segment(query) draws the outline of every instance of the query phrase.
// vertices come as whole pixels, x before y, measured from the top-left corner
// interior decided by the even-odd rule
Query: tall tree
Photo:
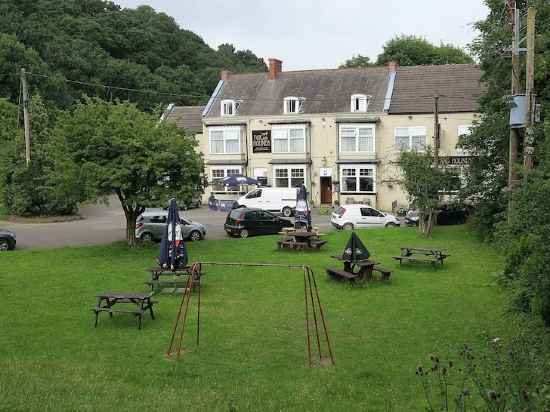
[[[369,57],[359,54],[357,55],[353,55],[351,59],[346,60],[346,62],[338,67],[341,69],[344,68],[363,68],[370,67],[376,65],[372,62],[371,62]]]
[[[63,115],[58,122],[57,133],[61,146],[65,148],[65,157],[69,158],[81,177],[80,185],[85,188],[86,198],[91,199],[107,196],[113,193],[117,195],[126,216],[126,236],[129,245],[133,246],[136,240],[135,236],[136,220],[146,207],[157,207],[167,204],[168,200],[173,197],[182,202],[189,202],[197,192],[202,192],[204,184],[203,171],[204,167],[202,155],[195,151],[196,140],[174,125],[165,122],[158,124],[158,116],[142,112],[134,105],[129,103],[106,102],[96,98],[88,99],[83,103],[77,104],[73,112]]]
[[[379,54],[376,63],[378,65],[384,65],[391,61],[395,61],[401,66],[424,65],[456,64],[467,63],[473,63],[473,59],[465,52],[459,48],[446,43],[439,46],[435,46],[423,38],[412,35],[402,35],[389,40],[383,47],[383,52]]]

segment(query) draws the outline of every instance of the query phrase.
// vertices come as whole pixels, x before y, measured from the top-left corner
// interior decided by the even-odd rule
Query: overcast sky
[[[283,60],[283,70],[334,68],[355,54],[364,54],[374,60],[387,40],[399,34],[413,34],[422,36],[434,43],[450,43],[464,47],[475,37],[476,33],[472,27],[472,23],[485,17],[488,11],[481,0],[278,0],[116,0],[121,6],[134,8],[139,5],[146,4],[175,18],[181,27],[193,31],[199,35],[214,49],[221,43],[232,43],[239,49],[250,49],[261,58],[276,57]]]

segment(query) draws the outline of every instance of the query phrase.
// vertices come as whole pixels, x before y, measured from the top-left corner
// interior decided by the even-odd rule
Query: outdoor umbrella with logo
[[[160,251],[159,263],[162,268],[174,271],[187,265],[188,261],[188,256],[182,233],[182,222],[179,216],[176,200],[171,198],[169,204],[166,228],[161,242]]]
[[[363,260],[367,260],[370,256],[369,252],[355,232],[352,233],[343,252],[342,259],[343,260],[350,263],[354,265],[359,261]]]
[[[238,187],[244,185],[258,185],[259,183],[257,180],[246,176],[238,175],[232,175],[234,176],[229,176],[221,180],[221,182],[224,186],[229,187]]]
[[[305,228],[306,230],[310,231],[312,227],[311,217],[307,199],[307,190],[304,184],[300,184],[297,188],[296,206],[295,213],[295,229],[301,229]]]

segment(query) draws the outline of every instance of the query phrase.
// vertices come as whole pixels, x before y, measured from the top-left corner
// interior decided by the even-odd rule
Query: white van
[[[239,198],[237,202],[241,206],[245,206],[251,208],[256,208],[273,212],[280,212],[284,217],[291,217],[296,206],[297,188],[266,188],[262,187],[254,190]]]
[[[377,227],[395,227],[400,225],[400,221],[392,214],[381,212],[369,206],[361,204],[346,204],[331,214],[331,223],[338,229],[346,229],[346,230]]]

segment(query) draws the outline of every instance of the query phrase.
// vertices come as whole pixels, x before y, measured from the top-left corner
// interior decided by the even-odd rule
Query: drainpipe
[[[336,160],[335,169],[336,182],[337,180],[339,191],[338,189],[337,195],[338,205],[341,206],[341,190],[339,176],[339,165],[338,160],[340,160],[339,153],[339,133],[340,123],[336,123]]]
[[[312,170],[313,166],[311,152],[311,137],[312,133],[311,131],[312,127],[311,125],[308,131],[308,144],[309,142],[308,151],[308,155],[307,155],[309,162],[309,164],[307,168],[309,177],[310,193],[311,201],[312,205],[314,204],[313,199],[313,192],[312,194],[313,188],[313,184],[312,177],[313,175]],[[310,125],[312,124],[311,122]]]

